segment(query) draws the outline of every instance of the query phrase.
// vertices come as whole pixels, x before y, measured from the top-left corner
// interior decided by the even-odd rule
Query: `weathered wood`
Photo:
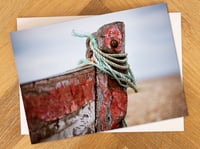
[[[99,70],[97,70],[96,81],[96,88],[97,92],[96,103],[96,127],[97,131],[109,130],[117,128],[121,128],[123,127],[123,123],[122,122],[124,119],[126,114],[127,108],[127,94],[126,89],[118,85],[118,83],[107,75],[103,73]]]
[[[104,25],[98,29],[98,31],[93,33],[93,35],[96,39],[98,44],[98,48],[102,50],[103,52],[113,54],[120,53],[124,53],[125,51],[125,27],[123,22],[115,22],[108,24]],[[90,48],[89,43],[90,39],[87,39],[86,44],[87,49],[86,54],[86,58],[91,58],[92,56],[92,51]]]
[[[125,26],[123,22],[115,22],[108,24],[104,25],[100,28],[98,30],[96,33],[96,38],[98,45],[99,49],[100,49],[104,52],[112,54],[120,53],[124,53],[125,51]]]
[[[70,137],[90,133],[94,133],[95,131],[94,123],[95,121],[95,67],[84,67],[79,70],[51,78],[45,79],[30,83],[21,85],[22,93],[27,120],[30,133],[31,141],[33,143],[41,142],[45,139],[60,138]]]
[[[123,121],[125,117],[127,109],[127,94],[126,89],[122,87],[112,78],[95,67],[91,66],[84,66],[61,74],[44,79],[24,84],[21,85],[22,93],[31,140],[32,143],[35,143],[44,141],[76,136],[91,133],[123,127]],[[124,53],[124,24],[121,22],[114,22],[114,23],[103,25],[97,32],[93,34],[98,42],[99,49],[107,53]],[[92,59],[92,55],[91,50],[88,46],[89,42],[87,39],[87,45],[88,49],[85,56]],[[118,71],[123,71],[118,68],[114,68]]]
[[[98,131],[109,130],[117,128],[122,128],[123,126],[123,121],[126,115],[127,107],[127,94],[126,89],[120,86],[116,81],[106,74],[102,72],[97,68],[96,77],[96,88],[97,92],[96,99],[96,130]],[[99,49],[106,53],[113,54],[125,53],[125,26],[123,22],[115,22],[101,26],[96,33],[93,33],[97,41]],[[88,49],[87,51],[90,55],[85,55],[90,58],[92,57],[91,52],[88,52],[89,51],[91,51],[88,45]],[[121,72],[125,72],[125,71],[118,68],[112,68],[114,69]],[[87,43],[88,44],[88,40]]]
[[[24,104],[31,140],[32,143],[36,143],[51,140],[82,135],[101,131],[106,130],[123,127],[122,122],[126,114],[127,102],[127,94],[125,89],[119,86],[117,82],[109,77],[109,76],[103,73],[98,69],[94,67],[82,67],[81,69],[68,73],[58,76],[50,77],[50,78],[24,84],[21,85],[21,87]]]

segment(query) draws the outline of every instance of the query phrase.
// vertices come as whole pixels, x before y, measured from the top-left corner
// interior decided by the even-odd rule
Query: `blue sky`
[[[11,37],[14,54],[20,83],[23,83],[45,78],[61,73],[78,66],[78,61],[85,58],[86,47],[85,44],[86,39],[72,36],[72,32],[73,28],[76,32],[83,33],[93,33],[102,25],[116,21],[123,21],[125,24],[125,49],[128,54],[128,61],[135,76],[136,80],[141,80],[163,76],[177,74],[179,74],[179,70],[175,48],[168,14],[165,3],[155,5],[118,12],[97,16],[82,19],[73,21],[50,25],[16,32],[11,33]]]

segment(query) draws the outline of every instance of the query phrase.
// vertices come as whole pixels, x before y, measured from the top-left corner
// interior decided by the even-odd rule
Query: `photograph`
[[[28,125],[31,143],[36,143],[72,137],[89,134],[121,128],[158,121],[180,117],[187,115],[187,109],[185,101],[182,78],[181,78],[176,51],[167,8],[165,3],[153,5],[132,9],[101,15],[88,17],[75,20],[17,31],[10,34],[15,61]]]

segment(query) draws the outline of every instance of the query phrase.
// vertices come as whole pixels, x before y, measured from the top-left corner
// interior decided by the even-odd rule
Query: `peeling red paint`
[[[112,48],[110,44],[113,39],[117,41],[118,45],[115,49],[114,47],[115,52],[120,53],[118,52],[122,52],[121,51],[122,37],[123,39],[121,31],[115,26],[113,25],[109,27],[110,28],[105,29],[105,31],[104,35],[105,33],[104,37],[105,35],[104,39],[104,43],[107,48]]]
[[[112,129],[122,127],[121,122],[125,117],[126,113],[127,105],[127,94],[125,89],[119,86],[117,82],[108,76],[97,69],[93,69],[89,71],[83,71],[66,75],[66,78],[62,78],[62,76],[58,76],[54,78],[34,82],[27,85],[22,85],[22,92],[24,103],[27,119],[29,124],[36,119],[47,122],[62,118],[64,115],[72,113],[76,111],[93,100],[95,100],[97,107],[96,105],[96,109],[97,131],[109,130]]]
[[[25,86],[22,86],[22,92],[25,109],[27,116],[28,122],[30,123],[32,119],[36,118],[42,120],[46,121],[50,121],[55,120],[62,117],[63,115],[71,113],[75,111],[85,105],[90,101],[95,99],[95,92],[94,88],[95,84],[95,71],[87,73],[73,76],[69,75],[67,79],[63,80],[62,79],[54,83],[50,81],[46,83],[42,84],[42,83],[38,86],[34,85],[36,86],[30,85],[33,87],[29,88]],[[38,91],[40,87],[40,91],[36,92]],[[89,77],[90,79],[87,78]],[[31,90],[26,90],[29,89]]]
[[[123,88],[118,85],[116,81],[112,79],[108,76],[105,74],[101,72],[98,72],[96,77],[97,79],[97,99],[96,104],[97,104],[96,108],[98,108],[95,110],[100,112],[98,113],[97,111],[96,116],[97,117],[99,117],[99,119],[97,119],[97,131],[101,131],[113,129],[122,127],[122,119],[123,121],[126,115],[127,103],[127,94],[126,89]]]
[[[111,129],[116,128],[117,124],[121,121],[119,120],[123,120],[125,117],[127,109],[127,93],[118,88],[114,88],[116,89],[113,89],[112,94],[112,98],[113,96],[112,102],[110,106],[112,117],[113,120],[111,125]]]
[[[87,66],[72,70],[65,74],[21,85],[22,93],[26,115],[30,132],[32,144],[53,135],[60,136],[61,134],[68,137],[114,129],[123,127],[122,121],[123,121],[126,115],[127,105],[127,94],[126,89],[122,87],[113,79],[112,79],[106,74],[102,72],[96,67]],[[125,46],[124,42],[125,38],[124,31],[124,22],[115,22],[113,23],[102,26],[98,31],[92,34],[96,37],[99,47],[103,52],[113,54],[125,52]],[[86,43],[87,47],[86,57],[91,60],[93,59],[91,50],[89,44],[89,38]],[[118,71],[123,72],[125,71],[115,68]]]

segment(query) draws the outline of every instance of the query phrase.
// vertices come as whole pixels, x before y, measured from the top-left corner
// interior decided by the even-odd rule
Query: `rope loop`
[[[127,61],[127,53],[113,54],[111,54],[105,53],[98,48],[98,46],[97,42],[95,38],[92,34],[81,34],[77,33],[73,30],[72,32],[73,36],[84,38],[89,38],[90,40],[89,46],[93,52],[93,56],[94,62],[92,62],[87,59],[81,61],[82,64],[92,65],[97,67],[98,68],[103,72],[107,74],[116,80],[119,84],[120,85],[125,88],[131,87],[132,88],[137,92],[137,90],[135,80],[133,74]],[[123,70],[127,73],[123,73],[115,70],[113,67],[119,69]]]

